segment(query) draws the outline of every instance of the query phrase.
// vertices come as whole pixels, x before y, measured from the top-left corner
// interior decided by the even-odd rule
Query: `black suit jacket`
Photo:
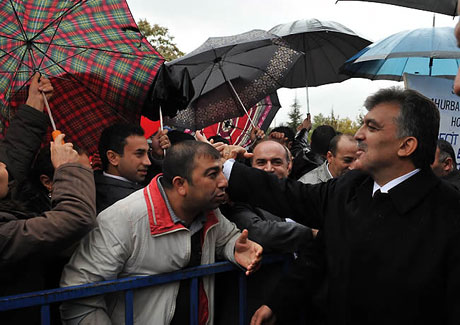
[[[108,177],[104,175],[101,171],[94,172],[94,176],[96,187],[96,207],[97,213],[99,213],[119,200],[124,198],[136,191],[144,187],[143,185],[117,179],[112,177]]]
[[[353,171],[340,178],[316,185],[303,184],[292,180],[279,180],[272,175],[235,163],[229,182],[229,193],[233,201],[245,201],[275,213],[295,216],[296,220],[310,227],[322,229],[327,261],[329,290],[328,307],[328,324],[458,324],[460,319],[460,195],[453,188],[442,182],[429,170],[423,170],[392,189],[382,200],[372,200],[373,179],[362,172]],[[290,293],[291,299],[300,293]]]

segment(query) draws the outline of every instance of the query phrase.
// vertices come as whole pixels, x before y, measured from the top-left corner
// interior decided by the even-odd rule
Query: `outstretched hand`
[[[221,157],[225,159],[225,160],[233,158],[234,159],[240,158],[244,158],[247,159],[252,158],[253,154],[248,152],[247,151],[246,149],[240,146],[236,145],[228,145],[220,142],[212,145],[221,153]]]
[[[195,134],[196,140],[210,144],[216,148],[220,153],[222,158],[225,160],[233,158],[233,159],[240,158],[245,158],[247,159],[252,158],[253,154],[252,153],[248,153],[246,149],[240,146],[236,145],[228,145],[224,143],[220,142],[215,143],[212,141],[208,141],[204,135],[199,131],[197,130]]]
[[[248,230],[244,229],[235,243],[235,259],[237,263],[246,269],[245,275],[249,275],[256,271],[259,267],[262,259],[262,255],[263,249],[261,245],[248,239]]]
[[[32,78],[28,93],[28,97],[26,101],[26,104],[38,110],[43,112],[45,104],[42,92],[44,93],[48,101],[51,97],[53,92],[53,88],[51,84],[50,80],[41,75],[37,71]]]

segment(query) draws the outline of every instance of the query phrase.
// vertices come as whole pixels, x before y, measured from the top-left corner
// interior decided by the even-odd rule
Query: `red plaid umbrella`
[[[0,133],[4,134],[9,119],[13,115],[19,104],[24,103],[27,95],[27,85],[34,72],[38,71],[50,79],[55,89],[54,95],[50,104],[57,128],[67,135],[66,139],[73,142],[86,149],[91,153],[96,152],[100,133],[105,127],[119,121],[134,122],[139,123],[141,109],[156,72],[164,60],[140,33],[125,0],[10,0],[0,2]]]

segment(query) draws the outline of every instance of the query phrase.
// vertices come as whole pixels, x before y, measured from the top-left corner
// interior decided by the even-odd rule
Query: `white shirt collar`
[[[327,169],[326,167],[327,172],[330,177],[330,178],[334,178],[333,177],[329,169],[329,164],[326,160],[326,165]]]
[[[394,187],[398,185],[420,171],[420,169],[416,169],[412,171],[395,179],[392,180],[383,186],[379,186],[374,180],[374,185],[372,195],[373,196],[376,191],[380,189],[381,193],[386,193]]]
[[[123,181],[131,183],[136,183],[134,182],[133,182],[121,176],[111,174],[107,173],[104,171],[103,170],[103,175],[107,177],[109,177]]]

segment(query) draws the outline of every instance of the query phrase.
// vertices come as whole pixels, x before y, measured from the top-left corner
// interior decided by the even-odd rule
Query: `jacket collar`
[[[146,202],[149,219],[151,234],[153,236],[159,235],[184,229],[187,229],[180,223],[174,223],[166,203],[161,194],[158,184],[158,178],[163,174],[159,174],[155,177],[154,177],[148,186],[144,188],[144,197]],[[203,226],[204,234],[213,225],[218,223],[218,219],[212,210],[206,216],[206,221]]]
[[[430,169],[425,168],[388,191],[389,196],[392,201],[395,208],[399,214],[403,215],[418,205],[440,181],[433,173]],[[358,199],[360,206],[366,206],[371,203],[373,184],[373,179],[369,176],[358,186],[357,193]]]
[[[403,182],[391,189],[388,193],[393,202],[396,209],[400,214],[405,214],[419,204],[440,181],[428,167],[419,172]]]

